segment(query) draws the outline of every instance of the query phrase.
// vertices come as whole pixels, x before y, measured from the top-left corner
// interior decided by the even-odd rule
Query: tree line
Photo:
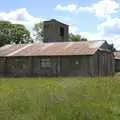
[[[2,46],[6,44],[16,44],[31,43],[35,42],[36,40],[38,41],[42,41],[44,37],[43,30],[43,22],[38,22],[40,23],[35,24],[33,29],[35,32],[34,36],[35,40],[33,40],[33,38],[31,36],[30,32],[24,25],[18,24],[14,24],[8,21],[0,21],[0,46]],[[71,33],[69,36],[70,41],[87,41],[87,39],[85,38],[83,38],[79,35],[75,35]]]

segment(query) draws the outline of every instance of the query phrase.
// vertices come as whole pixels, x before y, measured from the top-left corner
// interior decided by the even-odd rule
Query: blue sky
[[[34,24],[40,21],[46,20],[54,18],[59,20],[70,25],[70,32],[74,33],[75,34],[79,34],[86,38],[90,40],[95,40],[102,39],[106,40],[110,43],[114,43],[116,48],[120,50],[120,0],[50,0],[18,0],[20,1],[14,0],[3,0],[5,1],[1,1],[0,8],[0,20],[8,20],[14,23],[18,23],[23,24],[29,29],[31,30],[33,28]]]

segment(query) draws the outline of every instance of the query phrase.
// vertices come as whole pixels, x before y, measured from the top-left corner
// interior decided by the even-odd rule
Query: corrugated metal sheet
[[[116,59],[120,59],[120,52],[114,52],[114,58]]]
[[[10,57],[15,56],[60,56],[77,55],[92,55],[102,46],[105,41],[85,41],[83,42],[64,42],[48,43],[32,44],[19,44],[15,45],[15,44],[8,47],[4,47],[0,48],[0,56],[12,56]]]
[[[27,45],[23,44],[14,44],[12,45],[6,45],[0,48],[0,56],[5,56],[12,53],[12,52],[16,51],[21,48]]]

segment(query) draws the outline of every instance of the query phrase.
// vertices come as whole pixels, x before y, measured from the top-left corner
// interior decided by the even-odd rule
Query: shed
[[[99,41],[93,41],[73,42],[56,42],[50,43],[30,44],[19,44],[7,45],[0,48],[0,76],[100,76],[113,75],[115,71],[114,66],[114,57],[112,52],[109,48],[109,46],[107,42],[98,40]]]

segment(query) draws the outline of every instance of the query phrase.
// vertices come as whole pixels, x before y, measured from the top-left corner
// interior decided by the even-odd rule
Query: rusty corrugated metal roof
[[[48,43],[32,44],[15,44],[7,46],[1,47],[0,50],[0,54],[1,58],[3,56],[7,57],[18,56],[66,56],[70,55],[68,56],[75,55],[92,55],[102,46],[105,41],[86,41],[82,42],[62,42]]]
[[[11,45],[6,45],[2,47],[0,47],[0,56],[5,56],[23,47],[23,46],[27,46],[24,44],[15,44]]]
[[[118,52],[114,52],[114,58],[116,59],[120,59],[120,51]]]

